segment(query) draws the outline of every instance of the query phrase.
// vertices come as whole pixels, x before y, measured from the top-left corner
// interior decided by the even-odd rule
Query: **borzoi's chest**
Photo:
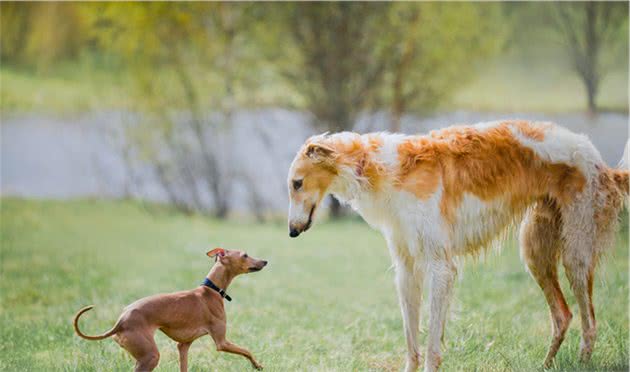
[[[467,254],[477,254],[482,248],[486,248],[496,239],[501,236],[514,221],[520,217],[522,211],[516,211],[507,203],[501,199],[497,199],[488,201],[482,200],[471,194],[465,193],[456,211],[454,222],[449,227],[449,244],[454,254],[458,255]]]
[[[466,194],[457,208],[454,220],[449,223],[443,216],[440,209],[440,204],[442,196],[439,191],[426,200],[421,200],[409,193],[402,191],[393,191],[386,197],[378,197],[360,198],[351,202],[352,207],[373,227],[379,230],[387,236],[394,236],[398,239],[404,240],[410,246],[433,247],[450,251],[453,255],[475,254],[483,247],[487,246],[497,237],[501,235],[516,217],[514,213],[506,204],[499,200],[491,201],[484,201],[470,194]]]
[[[409,244],[415,245],[430,242],[446,242],[448,238],[446,226],[440,212],[439,204],[442,192],[437,192],[426,200],[421,200],[412,194],[404,191],[396,190],[390,190],[380,195],[373,195],[353,200],[350,204],[371,226],[379,230],[386,236],[393,236],[398,240],[405,240]]]

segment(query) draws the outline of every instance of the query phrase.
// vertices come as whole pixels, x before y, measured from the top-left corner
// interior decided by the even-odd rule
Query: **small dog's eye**
[[[302,187],[303,181],[303,180],[299,179],[301,180],[294,180],[293,183],[293,187],[296,191],[300,189]]]
[[[248,258],[248,255],[246,254],[245,253],[243,257],[245,258]]]

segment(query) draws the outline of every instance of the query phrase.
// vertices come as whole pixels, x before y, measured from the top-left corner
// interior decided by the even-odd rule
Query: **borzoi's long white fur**
[[[628,171],[606,167],[598,152],[586,136],[576,134],[554,124],[517,121],[504,121],[452,127],[420,136],[380,133],[361,135],[348,132],[311,137],[299,151],[289,171],[290,208],[289,221],[291,236],[296,236],[310,227],[316,209],[324,196],[331,193],[354,208],[369,224],[384,235],[396,270],[396,280],[408,349],[406,371],[416,371],[420,360],[417,338],[424,277],[430,284],[430,315],[424,371],[436,371],[441,361],[440,348],[456,273],[455,256],[478,254],[515,222],[522,221],[520,231],[521,255],[531,274],[541,287],[550,307],[552,322],[552,341],[544,364],[549,366],[561,343],[572,316],[558,284],[557,265],[561,258],[579,306],[583,332],[581,354],[583,360],[590,357],[596,335],[592,296],[593,276],[598,257],[613,241],[619,212],[628,193]]]

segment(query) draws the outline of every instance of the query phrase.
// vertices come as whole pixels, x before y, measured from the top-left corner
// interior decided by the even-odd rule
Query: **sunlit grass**
[[[5,114],[55,114],[60,115],[79,114],[91,111],[119,109],[124,109],[129,107],[127,92],[130,87],[114,72],[106,72],[93,69],[81,64],[73,64],[47,73],[39,74],[4,66],[0,68],[0,113]]]
[[[87,304],[96,304],[95,310],[84,316],[82,326],[88,334],[108,330],[124,306],[141,296],[195,287],[212,264],[203,252],[216,245],[247,250],[252,255],[270,260],[270,265],[262,272],[237,278],[229,290],[234,302],[227,303],[228,338],[252,351],[269,371],[338,370],[400,370],[404,363],[405,344],[388,254],[381,236],[356,219],[318,225],[298,239],[289,240],[284,222],[261,225],[211,220],[200,217],[187,217],[159,207],[149,213],[135,202],[76,201],[62,202],[3,199],[1,216],[0,345],[0,371],[99,371],[130,370],[133,362],[111,339],[93,343],[74,336],[70,321],[76,310]],[[502,252],[477,263],[469,262],[460,270],[452,316],[447,326],[443,371],[516,371],[539,370],[549,339],[549,319],[543,295],[521,265],[515,243],[511,241]],[[564,279],[562,283],[575,317],[557,359],[556,370],[628,370],[628,266],[627,233],[622,238],[601,269],[596,283],[595,296],[599,333],[592,362],[587,365],[578,364],[579,326],[577,307]],[[251,368],[244,358],[216,352],[209,336],[195,341],[190,354],[190,370],[241,371]],[[178,371],[176,345],[158,332],[157,338],[161,353],[160,371]],[[423,344],[427,335],[423,332],[420,337]]]
[[[587,107],[587,97],[583,83],[560,51],[548,51],[531,55],[523,52],[504,55],[481,65],[478,70],[478,75],[455,91],[452,101],[444,109],[453,109],[498,112],[545,112],[552,113],[575,112],[585,112]],[[628,112],[628,66],[620,62],[605,72],[597,99],[597,104],[601,110],[608,111]]]
[[[586,110],[586,94],[582,83],[561,51],[545,46],[533,48],[534,52],[508,52],[481,63],[472,79],[464,78],[455,88],[451,97],[438,110],[461,110],[503,112],[545,112],[549,113],[582,112]],[[133,93],[138,87],[133,84],[132,77],[122,69],[103,70],[93,67],[87,62],[76,62],[54,67],[49,71],[39,74],[6,66],[0,66],[0,114],[73,114],[103,110],[134,110]],[[245,102],[251,106],[284,106],[299,109],[303,104],[301,96],[287,87],[286,82],[274,74],[272,66],[267,66],[259,71],[260,84],[254,90],[236,91],[233,98],[238,102]],[[628,112],[628,65],[619,60],[606,74],[601,84],[597,102],[600,108],[605,111]],[[212,89],[199,89],[200,100],[210,107],[217,93],[221,94],[222,85],[206,66],[198,66],[194,81],[201,87],[212,87]],[[169,71],[154,73],[155,78],[165,82],[169,95],[182,89]],[[171,100],[170,105],[178,105]]]

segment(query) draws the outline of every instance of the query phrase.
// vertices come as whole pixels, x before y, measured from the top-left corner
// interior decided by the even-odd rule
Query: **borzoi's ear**
[[[319,143],[311,143],[306,146],[305,155],[311,159],[317,162],[326,162],[334,159],[336,153],[335,152],[334,148],[330,147],[330,146]]]
[[[207,256],[211,257],[216,256],[217,256],[221,257],[225,255],[225,250],[222,248],[216,248],[212,250],[207,252]]]

